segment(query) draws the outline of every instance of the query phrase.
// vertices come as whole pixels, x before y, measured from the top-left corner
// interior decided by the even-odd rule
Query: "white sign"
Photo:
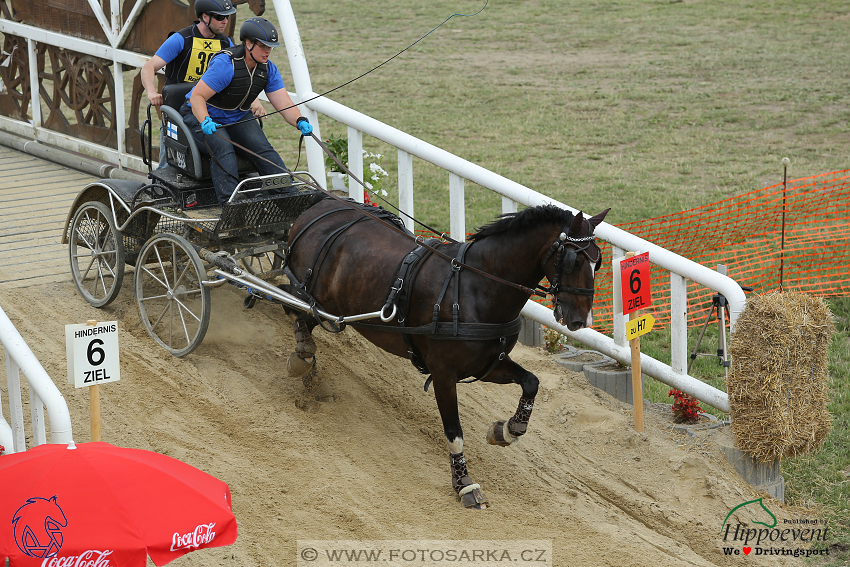
[[[118,381],[120,377],[119,352],[117,328],[117,322],[101,322],[94,325],[84,324],[65,325],[66,339],[66,350],[68,365],[68,382],[78,388]]]

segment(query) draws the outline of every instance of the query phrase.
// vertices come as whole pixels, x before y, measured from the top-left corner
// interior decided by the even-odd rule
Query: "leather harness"
[[[460,276],[465,255],[472,242],[462,243],[447,275],[433,309],[433,317],[430,323],[415,327],[405,326],[414,283],[424,262],[442,242],[437,239],[429,239],[418,245],[401,260],[382,312],[396,308],[396,318],[398,326],[382,325],[358,322],[349,323],[357,328],[383,332],[400,333],[407,347],[411,362],[421,374],[431,374],[412,339],[412,335],[421,335],[440,340],[499,340],[500,352],[481,377],[460,382],[471,382],[486,377],[507,354],[507,337],[520,333],[521,316],[508,323],[477,323],[461,322],[459,298]],[[328,234],[318,248],[310,268],[305,272],[304,281],[300,283],[287,264],[284,269],[291,282],[311,307],[314,316],[322,328],[330,332],[340,332],[345,324],[339,326],[328,320],[330,328],[326,327],[316,312],[317,304],[311,293],[315,281],[312,277],[319,270],[333,243],[342,233],[355,224],[368,218],[364,216],[345,223]],[[452,280],[454,280],[454,301],[452,305],[452,322],[439,322],[441,306]],[[351,209],[341,208],[325,212],[314,219],[295,236],[290,244],[290,253],[298,239],[312,225],[328,215]],[[427,391],[431,381],[430,375],[423,388]],[[383,211],[387,215],[394,217],[391,213]]]

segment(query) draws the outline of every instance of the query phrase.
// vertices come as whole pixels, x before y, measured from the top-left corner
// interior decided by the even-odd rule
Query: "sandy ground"
[[[723,464],[710,444],[686,442],[663,416],[648,411],[645,435],[632,431],[631,408],[593,389],[581,374],[564,372],[544,350],[518,347],[511,356],[539,376],[542,385],[527,436],[510,448],[490,447],[483,438],[491,421],[509,417],[516,408],[520,387],[476,383],[462,386],[459,395],[470,473],[492,505],[482,513],[461,508],[451,488],[447,451],[433,394],[422,392],[423,379],[408,362],[378,350],[350,329],[338,336],[316,330],[319,353],[319,384],[313,391],[287,375],[285,362],[295,343],[282,308],[265,302],[245,311],[239,291],[228,287],[212,291],[213,318],[205,342],[187,358],[177,360],[156,345],[139,324],[130,277],[115,304],[100,312],[79,298],[70,281],[2,291],[1,304],[68,400],[77,442],[89,441],[88,394],[67,384],[63,325],[93,319],[119,321],[122,381],[102,387],[104,442],[156,451],[181,459],[226,481],[230,485],[240,534],[235,546],[194,552],[171,564],[199,566],[238,565],[262,567],[296,565],[296,540],[552,540],[554,566],[733,565],[749,561],[762,566],[793,563],[788,558],[724,557],[720,530],[727,513],[736,505],[759,496]],[[795,517],[796,512],[766,498],[778,517]]]

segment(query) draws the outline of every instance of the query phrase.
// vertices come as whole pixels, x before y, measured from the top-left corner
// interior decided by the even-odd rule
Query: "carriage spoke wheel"
[[[136,268],[134,284],[141,321],[153,339],[175,356],[181,357],[190,353],[202,342],[209,324],[211,306],[210,289],[202,284],[206,274],[200,258],[190,243],[182,237],[164,232],[152,238],[142,248]]]
[[[284,250],[273,250],[242,258],[241,262],[246,271],[255,276],[265,279],[269,276],[272,271],[280,270],[285,256]]]
[[[87,202],[77,209],[71,225],[69,237],[69,252],[72,277],[81,296],[94,307],[101,308],[111,303],[118,295],[123,280],[125,257],[123,238],[117,230],[111,210],[102,202]]]

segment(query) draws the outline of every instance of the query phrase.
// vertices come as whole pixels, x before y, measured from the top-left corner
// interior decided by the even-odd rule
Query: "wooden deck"
[[[85,186],[96,179],[95,177],[0,145],[0,288],[23,287],[45,283],[70,280],[68,248],[60,243],[65,220],[72,201]]]

